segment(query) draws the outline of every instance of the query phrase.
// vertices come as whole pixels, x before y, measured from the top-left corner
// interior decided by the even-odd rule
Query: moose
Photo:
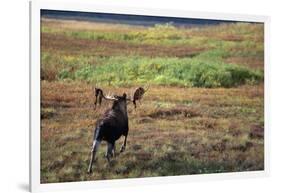
[[[135,103],[136,101],[141,99],[147,89],[145,90],[141,87],[135,90],[133,97],[127,97],[127,94],[125,93],[121,96],[116,95],[112,96],[109,95],[105,96],[101,88],[95,88],[95,98],[96,96],[95,107],[98,102],[100,106],[103,99],[113,102],[112,107],[106,110],[104,114],[101,118],[97,120],[93,139],[93,143],[91,151],[91,156],[89,165],[88,169],[88,173],[92,173],[92,168],[95,157],[100,144],[102,140],[107,141],[107,147],[106,158],[109,164],[111,157],[115,157],[115,141],[119,139],[122,135],[125,137],[119,153],[125,151],[126,147],[127,137],[129,129],[128,122],[127,104],[131,102]],[[142,90],[145,92],[140,92],[137,90]]]

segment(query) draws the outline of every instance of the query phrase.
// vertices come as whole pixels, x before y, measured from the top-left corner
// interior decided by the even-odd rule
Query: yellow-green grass
[[[162,48],[166,49],[171,48],[169,51],[181,57],[186,56],[183,54],[178,54],[180,45],[182,50],[189,48],[189,53],[193,50],[198,51],[213,49],[225,51],[228,53],[225,59],[238,59],[243,64],[254,67],[263,67],[263,52],[264,46],[263,42],[264,36],[263,24],[236,23],[232,24],[224,24],[213,26],[182,28],[177,28],[171,25],[158,25],[154,27],[139,27],[126,25],[86,22],[42,19],[42,30],[43,36],[42,40],[47,42],[42,45],[43,50],[53,51],[61,53],[68,49],[73,53],[78,54],[81,48],[85,56],[86,54],[95,55],[94,51],[99,48],[99,55],[107,55],[106,51],[115,51],[115,54],[119,47],[119,54],[127,55],[128,53],[135,54],[139,54],[148,55],[143,50],[148,50],[155,55],[155,52],[161,52]],[[101,47],[105,50],[105,53],[100,51]],[[62,50],[60,45],[65,46]],[[250,64],[254,61],[256,65]],[[110,41],[111,46],[107,45]],[[98,43],[99,46],[94,46]],[[79,43],[76,42],[77,38]],[[172,50],[179,49],[176,51]]]
[[[244,23],[226,24],[196,28],[177,28],[169,24],[165,25],[157,25],[154,27],[134,27],[127,25],[55,20],[42,19],[42,27],[41,48],[42,52],[41,77],[45,80],[62,80],[66,79],[79,80],[83,80],[94,83],[118,85],[132,85],[144,82],[152,84],[185,86],[208,87],[229,87],[236,86],[247,83],[259,83],[263,81],[263,62],[264,58],[263,47],[263,25],[259,24],[248,24]],[[159,66],[149,73],[145,69],[150,69],[156,66]],[[130,75],[124,79],[119,72]],[[143,35],[129,36],[137,33]],[[171,43],[164,43],[169,40]],[[108,74],[104,77],[102,74]],[[123,38],[128,36],[131,38]],[[115,65],[116,69],[112,69]]]

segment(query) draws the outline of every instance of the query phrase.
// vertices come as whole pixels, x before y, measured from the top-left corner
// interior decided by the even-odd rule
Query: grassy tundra
[[[186,28],[173,26],[169,24],[146,27],[78,21],[47,19],[43,17],[41,32],[41,176],[42,183],[139,177],[195,174],[260,170],[264,168],[264,148],[263,132],[264,124],[263,53],[263,25],[242,23]],[[93,110],[94,98],[92,88],[97,82],[105,91],[122,95],[123,91],[130,93],[135,86],[151,85],[149,91],[145,95],[141,105],[135,111],[132,104],[128,106],[129,124],[128,144],[126,151],[112,160],[110,167],[104,157],[106,146],[104,142],[101,146],[91,176],[86,173],[89,161],[95,122],[111,104],[107,102],[97,109]],[[119,140],[116,145],[118,150],[123,140]]]

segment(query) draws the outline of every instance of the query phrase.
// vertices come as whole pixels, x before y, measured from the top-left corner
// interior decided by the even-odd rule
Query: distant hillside
[[[181,18],[171,17],[158,17],[154,16],[132,15],[119,14],[101,13],[81,12],[71,11],[67,11],[47,10],[41,10],[41,16],[47,18],[67,19],[72,20],[82,20],[100,22],[114,23],[125,24],[135,25],[150,26],[157,24],[171,23],[176,26],[182,26],[205,25],[217,25],[223,23],[235,23],[235,21],[214,20],[202,19]]]

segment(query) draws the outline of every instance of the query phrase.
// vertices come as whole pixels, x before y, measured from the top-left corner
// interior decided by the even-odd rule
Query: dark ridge
[[[217,20],[203,19],[182,18],[176,17],[161,17],[157,16],[137,15],[120,14],[104,13],[86,12],[70,11],[48,10],[41,9],[41,17],[58,19],[75,20],[89,21],[100,22],[114,23],[134,25],[149,26],[153,26],[156,24],[161,24],[170,23],[176,26],[184,26],[217,25],[223,23],[234,23],[238,21]]]

